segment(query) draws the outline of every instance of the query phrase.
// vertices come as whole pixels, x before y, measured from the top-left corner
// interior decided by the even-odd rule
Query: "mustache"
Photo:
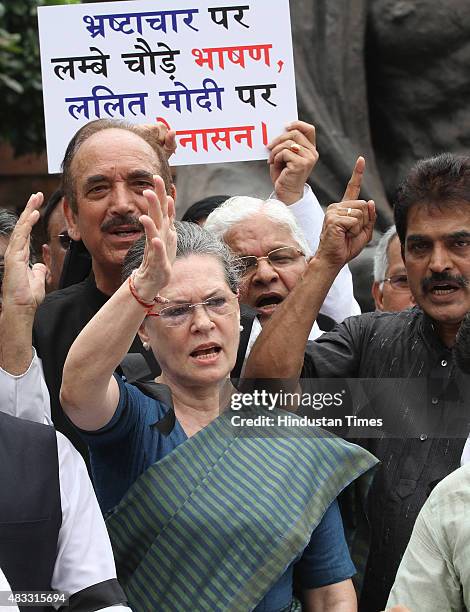
[[[144,231],[143,225],[139,222],[138,218],[134,216],[129,214],[130,215],[121,215],[113,217],[103,223],[100,227],[101,231],[106,232],[120,226],[129,226],[139,231]]]
[[[465,276],[459,275],[453,275],[449,273],[444,271],[445,272],[434,272],[430,277],[424,278],[421,282],[421,286],[424,293],[429,292],[433,287],[436,282],[445,282],[456,283],[460,287],[466,287],[470,284],[468,280]]]

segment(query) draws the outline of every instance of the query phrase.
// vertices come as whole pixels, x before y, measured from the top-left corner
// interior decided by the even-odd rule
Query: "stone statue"
[[[291,0],[291,15],[293,34],[299,117],[315,125],[320,159],[310,179],[313,187],[322,204],[339,201],[357,156],[364,155],[368,164],[362,194],[365,199],[374,198],[379,211],[378,228],[383,230],[393,221],[389,202],[400,179],[417,159],[449,150],[458,152],[467,151],[470,140],[470,78],[470,3],[465,0],[448,0],[444,3],[428,0]],[[182,211],[198,198],[215,193],[247,194],[267,197],[272,189],[265,161],[248,163],[199,166],[178,169],[178,200]]]

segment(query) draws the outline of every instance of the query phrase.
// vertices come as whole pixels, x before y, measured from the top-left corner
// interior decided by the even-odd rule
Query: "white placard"
[[[76,131],[89,121],[101,118],[124,119],[133,123],[153,123],[158,118],[164,119],[177,133],[178,152],[171,159],[172,165],[267,159],[266,143],[282,132],[287,123],[297,118],[297,110],[289,8],[288,0],[146,0],[135,1],[40,7],[38,11],[48,162],[49,172],[58,172],[67,144]]]

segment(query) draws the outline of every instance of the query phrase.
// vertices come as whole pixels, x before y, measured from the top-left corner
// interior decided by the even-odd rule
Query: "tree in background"
[[[43,152],[45,145],[44,120],[37,15],[37,6],[64,4],[77,4],[80,0],[0,0],[0,139],[11,144],[16,155]]]

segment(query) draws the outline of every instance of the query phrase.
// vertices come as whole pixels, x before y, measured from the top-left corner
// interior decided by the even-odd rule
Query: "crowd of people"
[[[470,345],[470,326],[465,317],[470,308],[470,158],[445,153],[416,163],[399,186],[394,204],[395,223],[377,243],[371,290],[377,311],[361,314],[348,265],[372,239],[376,214],[374,202],[359,199],[367,161],[359,156],[342,199],[323,210],[307,182],[318,159],[313,126],[297,120],[269,145],[268,166],[274,192],[266,198],[208,194],[176,222],[176,191],[170,168],[176,134],[162,125],[134,126],[121,121],[97,120],[83,126],[72,139],[63,158],[61,187],[44,206],[42,193],[32,195],[19,218],[0,208],[1,303],[0,337],[0,481],[5,484],[0,505],[0,586],[22,610],[33,604],[47,610],[52,600],[31,600],[38,592],[58,596],[52,603],[80,611],[231,610],[266,612],[377,612],[386,609],[437,612],[470,608],[465,518],[470,489],[468,471],[470,419],[465,411]],[[284,427],[283,415],[309,414],[296,398],[318,392],[345,397],[341,410],[356,424],[335,432],[298,419],[292,428]],[[46,239],[40,264],[31,247],[31,232],[42,216]],[[257,405],[254,390],[290,398],[290,404]],[[234,426],[233,395],[245,397],[240,415],[246,427]]]

